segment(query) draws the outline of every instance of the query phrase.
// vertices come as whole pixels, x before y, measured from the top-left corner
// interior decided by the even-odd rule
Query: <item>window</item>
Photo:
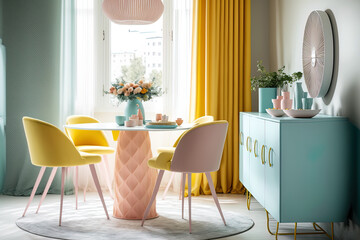
[[[154,113],[159,112],[165,113],[171,116],[171,112],[180,110],[187,113],[189,104],[187,100],[189,96],[185,94],[190,88],[190,61],[189,56],[191,56],[191,0],[163,0],[164,6],[164,12],[161,18],[153,24],[147,25],[117,25],[109,21],[103,14],[101,8],[102,0],[95,0],[97,3],[97,11],[95,23],[98,24],[95,28],[95,32],[104,32],[105,39],[102,34],[97,36],[95,60],[96,72],[96,91],[95,112],[115,112],[121,115],[126,104],[122,102],[118,108],[114,107],[110,99],[110,95],[104,95],[103,90],[108,90],[112,82],[124,75],[123,67],[128,68],[133,63],[141,65],[145,68],[145,78],[149,79],[151,72],[156,71],[160,83],[164,92],[163,96],[144,103],[145,108],[147,113],[150,111]],[[186,119],[186,115],[176,115],[182,117]],[[147,118],[152,116],[147,114]],[[104,89],[100,91],[97,89]]]

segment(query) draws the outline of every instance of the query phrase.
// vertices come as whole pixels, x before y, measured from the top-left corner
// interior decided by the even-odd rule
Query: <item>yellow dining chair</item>
[[[111,197],[113,198],[112,184],[110,178],[110,172],[108,160],[106,155],[115,153],[115,149],[109,146],[109,144],[103,132],[102,131],[86,130],[82,130],[72,129],[66,128],[66,132],[78,150],[83,152],[102,155],[103,159],[99,165],[102,172],[105,176],[106,181]],[[66,121],[67,125],[73,124],[96,123],[100,123],[97,119],[87,116],[81,115],[74,115],[68,117]],[[75,169],[75,184],[76,208],[77,210],[78,194],[78,166]],[[87,183],[84,189],[84,202],[86,198]]]
[[[210,122],[214,121],[214,117],[212,116],[205,116],[198,118],[193,121],[194,126],[198,125],[198,124]],[[183,134],[179,136],[179,137],[174,144],[173,147],[164,147],[157,149],[158,154],[159,153],[164,152],[174,152],[175,149],[179,141],[183,135],[184,133]],[[171,185],[175,175],[175,172],[173,172],[163,193],[162,198],[163,199],[165,199],[166,193],[167,195],[168,190]],[[183,198],[182,188],[180,185],[179,199],[181,199],[182,196]],[[181,181],[182,183],[182,178]]]
[[[66,172],[68,167],[83,165],[89,165],[94,182],[102,203],[107,219],[109,219],[109,217],[94,165],[102,160],[100,155],[79,152],[69,138],[60,130],[54,126],[46,122],[36,119],[28,117],[23,117],[23,123],[29,151],[32,164],[41,168],[26,207],[23,214],[24,217],[28,208],[32,201],[41,180],[45,171],[46,167],[51,167],[53,168],[45,188],[36,213],[38,212],[42,202],[46,196],[55,175],[58,167],[62,167],[61,186],[61,194],[60,209],[59,226],[61,226],[63,202],[64,190],[64,184]]]
[[[181,172],[183,176],[182,181],[183,193],[185,184],[186,174],[188,178],[188,187],[189,193],[191,193],[191,176],[192,173],[205,173],[208,180],[211,192],[221,217],[226,226],[226,223],[219,203],[216,194],[210,173],[218,170],[219,169],[228,126],[228,122],[223,120],[216,121],[200,124],[186,131],[178,142],[174,152],[161,152],[158,156],[148,160],[148,166],[160,170],[157,179],[150,201],[145,211],[141,225],[142,227],[157,194],[165,170],[176,172]],[[189,211],[189,231],[191,234],[191,194],[190,194],[188,195]],[[184,198],[182,198],[182,218],[184,218]]]

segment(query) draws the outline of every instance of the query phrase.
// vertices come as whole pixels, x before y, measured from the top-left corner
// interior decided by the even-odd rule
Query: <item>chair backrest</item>
[[[228,126],[228,122],[224,120],[220,120],[201,124],[200,124],[186,131],[180,140],[175,150],[170,169],[173,171],[182,172],[211,172],[216,171],[219,169]]]
[[[209,115],[207,116],[203,116],[198,118],[193,121],[193,123],[198,124],[210,122],[214,121],[214,117]]]
[[[204,117],[200,117],[196,119],[191,123],[194,123],[196,125],[203,123],[211,122],[214,121],[214,117],[212,116],[202,116]],[[173,147],[175,147],[179,144],[178,143],[185,133],[185,132],[181,134],[174,144]]]
[[[81,162],[82,159],[79,152],[71,141],[61,130],[54,126],[46,122],[36,119],[28,117],[23,117],[23,123],[26,137],[30,154],[32,164],[39,166],[59,167],[62,166],[74,166]]]
[[[77,146],[85,145],[102,146],[109,146],[108,142],[103,132],[102,131],[90,130],[84,130],[72,129],[66,128],[66,132],[67,134],[72,140],[76,147]],[[69,116],[66,121],[67,126],[68,125],[73,124],[94,123],[98,123],[100,122],[96,119],[88,116],[80,115],[72,115],[74,116]]]

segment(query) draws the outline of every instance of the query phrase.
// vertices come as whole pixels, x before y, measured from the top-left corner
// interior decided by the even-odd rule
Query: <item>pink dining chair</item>
[[[203,116],[196,119],[192,122],[195,126],[202,123],[205,123],[214,121],[214,117],[209,115],[205,115],[207,116]],[[164,151],[175,151],[175,149],[177,145],[183,134],[179,136],[179,137],[174,144],[173,147],[165,147],[157,149],[158,153],[160,153]],[[176,173],[174,172],[172,172],[171,176],[165,189],[162,196],[162,199],[165,199],[167,193],[171,185],[173,180]],[[184,194],[182,191],[182,187],[180,186],[179,197],[179,201],[183,196],[184,198]],[[183,182],[183,181],[182,177],[183,177],[181,174],[181,182]]]
[[[224,224],[226,224],[214,187],[214,185],[210,173],[219,170],[221,159],[227,132],[228,124],[226,120],[221,120],[201,124],[200,124],[188,130],[183,134],[176,147],[174,152],[170,151],[161,152],[157,157],[151,158],[148,162],[148,166],[160,170],[157,179],[150,201],[143,216],[141,225],[142,227],[158,192],[161,181],[165,170],[182,173],[182,190],[184,193],[185,187],[186,173],[188,178],[188,184],[189,224],[189,231],[191,234],[191,173],[205,173],[208,180],[210,189],[214,200]],[[184,218],[184,198],[182,198],[182,218]]]
[[[46,122],[34,118],[24,117],[23,122],[26,137],[30,154],[31,161],[33,165],[41,167],[40,171],[37,178],[29,199],[22,216],[24,217],[33,199],[47,166],[53,168],[43,193],[36,212],[37,213],[42,203],[46,196],[58,168],[58,167],[62,167],[61,188],[60,214],[59,221],[59,226],[61,226],[65,177],[67,168],[80,165],[89,165],[95,185],[102,203],[107,219],[109,219],[109,217],[100,186],[94,165],[102,160],[100,155],[86,153],[78,151],[70,139],[60,130],[54,126]]]

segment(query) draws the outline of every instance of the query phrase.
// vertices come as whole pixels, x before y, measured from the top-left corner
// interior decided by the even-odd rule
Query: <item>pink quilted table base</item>
[[[121,131],[118,138],[115,165],[114,179],[115,185],[115,192],[113,210],[113,216],[117,218],[126,219],[141,219],[150,200],[157,176],[157,170],[147,167],[147,160],[152,158],[151,145],[148,131]],[[156,209],[156,203],[154,203],[147,218],[154,218],[158,216]]]

